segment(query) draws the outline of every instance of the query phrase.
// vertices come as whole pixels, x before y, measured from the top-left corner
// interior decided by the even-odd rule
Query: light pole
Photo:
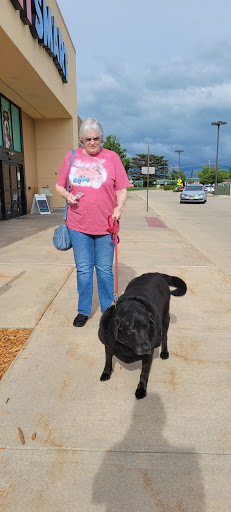
[[[180,178],[180,153],[185,151],[183,150],[175,150],[175,152],[179,153],[179,180]]]
[[[218,163],[218,155],[219,139],[219,129],[220,125],[226,125],[227,123],[228,122],[219,121],[217,122],[212,122],[211,125],[214,125],[218,127],[217,140],[217,146],[216,163],[216,170],[215,183],[215,187],[217,184],[217,179]]]

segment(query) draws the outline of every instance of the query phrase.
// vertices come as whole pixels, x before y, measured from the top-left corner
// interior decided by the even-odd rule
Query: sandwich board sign
[[[46,196],[45,194],[34,194],[34,196],[31,211],[30,213],[33,214],[40,213],[41,215],[46,214],[50,214],[50,211]]]

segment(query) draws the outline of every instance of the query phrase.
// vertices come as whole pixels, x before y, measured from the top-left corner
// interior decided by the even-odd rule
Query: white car
[[[205,203],[207,199],[207,193],[203,185],[199,184],[193,184],[189,185],[186,185],[183,190],[180,194],[180,203]]]
[[[215,191],[215,186],[213,185],[205,185],[204,188],[206,191],[210,193],[214,193]]]

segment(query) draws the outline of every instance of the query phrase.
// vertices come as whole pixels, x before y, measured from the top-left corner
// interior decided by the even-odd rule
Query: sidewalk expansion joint
[[[160,243],[173,242],[173,243],[178,242],[182,243],[186,245],[190,245],[192,244],[185,239],[184,241],[182,238],[175,238],[172,241],[166,238],[167,239],[156,240],[156,238],[148,239],[135,239],[123,238],[121,237],[120,239],[121,243],[127,242],[131,242],[135,243],[146,242],[156,243],[156,242]]]
[[[118,450],[108,449],[102,450],[82,448],[83,449],[72,447],[53,447],[45,448],[47,447],[34,448],[30,448],[25,446],[21,447],[12,447],[8,446],[2,447],[0,449],[14,452],[15,451],[41,452],[49,452],[60,451],[65,452],[88,453],[103,454],[107,453],[124,454],[129,454],[131,455],[136,454],[140,454],[155,455],[162,454],[172,456],[186,455],[201,456],[226,456],[230,457],[231,453],[215,452],[176,451],[154,450]]]
[[[72,270],[68,272],[68,275],[55,295],[51,300],[41,315],[35,326],[35,328],[36,328],[45,314],[46,312],[49,308],[53,302],[59,294],[62,289],[75,269],[75,267],[74,265]]]
[[[149,269],[152,265],[153,269],[154,267],[167,268],[189,268],[187,269],[194,268],[209,268],[213,269],[216,268],[219,270],[215,265],[216,264],[208,265],[177,265],[179,264],[172,265],[164,264],[166,265],[156,264],[150,265],[152,264],[147,265],[139,264],[140,265],[132,264],[132,268],[135,267],[139,267],[143,268],[148,267]],[[125,264],[121,265],[119,263],[118,267],[120,267],[124,268]]]
[[[49,266],[47,265],[58,266],[71,266],[75,268],[75,264],[73,263],[58,263],[48,262],[44,263],[42,262],[38,262],[28,263],[27,261],[25,262],[20,262],[15,261],[11,262],[0,262],[0,265],[18,265],[16,266],[25,265],[23,266],[27,265],[31,266],[38,265],[43,266],[41,265]]]

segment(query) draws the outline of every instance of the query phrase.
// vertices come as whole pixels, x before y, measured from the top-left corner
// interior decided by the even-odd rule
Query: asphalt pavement
[[[6,242],[1,245],[0,253],[0,328],[33,328],[33,332],[0,383],[1,408],[0,451],[2,476],[1,480],[0,509],[5,512],[91,512],[230,512],[230,449],[231,401],[230,397],[231,309],[230,279],[208,255],[204,254],[163,217],[158,215],[151,204],[147,213],[144,199],[134,192],[130,192],[121,223],[119,251],[119,292],[122,293],[129,280],[145,272],[160,272],[178,276],[186,281],[188,289],[185,297],[171,297],[171,317],[168,340],[170,358],[163,362],[159,357],[159,349],[155,353],[149,380],[147,397],[140,401],[136,400],[135,393],[141,367],[140,363],[126,365],[115,359],[112,377],[108,382],[99,382],[104,364],[104,348],[97,336],[100,314],[95,279],[92,315],[84,328],[72,327],[77,307],[76,274],[72,251],[61,253],[53,247],[52,240],[54,225],[61,223],[62,211],[45,217],[30,216],[2,223]],[[21,235],[16,242],[13,233],[16,222]],[[160,202],[162,192],[155,192]],[[24,437],[25,445],[19,433],[19,427]],[[6,229],[12,232],[12,240]]]

